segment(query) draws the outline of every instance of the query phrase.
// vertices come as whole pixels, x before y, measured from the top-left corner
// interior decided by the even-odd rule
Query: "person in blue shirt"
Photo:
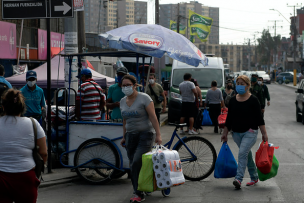
[[[32,117],[34,118],[41,123],[42,110],[45,108],[45,99],[43,90],[39,87],[38,87],[36,83],[37,81],[37,75],[35,71],[29,70],[26,74],[26,80],[27,84],[23,87],[20,90],[25,98],[26,109],[26,113],[23,115],[26,117]]]
[[[12,87],[12,86],[4,77],[5,73],[5,69],[3,65],[0,64],[0,115],[2,115],[3,111],[2,104],[2,100],[1,98],[4,93],[5,92],[9,89],[13,88]]]
[[[5,69],[3,65],[0,64],[0,83],[3,83],[7,85],[10,90],[12,87],[12,86],[4,77],[5,73]]]
[[[107,98],[106,105],[108,109],[112,109],[111,118],[111,120],[116,120],[120,119],[122,123],[122,117],[120,109],[120,100],[126,95],[122,92],[121,83],[122,77],[128,74],[128,72],[127,68],[123,67],[121,67],[117,69],[117,83],[109,87]]]

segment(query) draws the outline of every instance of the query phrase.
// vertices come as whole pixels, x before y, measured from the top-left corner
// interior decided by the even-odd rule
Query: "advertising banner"
[[[210,33],[212,24],[213,23],[213,19],[209,17],[203,16],[196,13],[191,10],[189,10],[189,22],[188,24],[190,28],[190,35],[195,35],[203,42],[207,41],[207,39]]]
[[[47,58],[47,31],[39,29],[38,30],[38,59],[41,60],[46,60]],[[57,33],[53,32],[51,32],[51,48],[59,48],[64,49],[64,34]]]
[[[16,48],[16,24],[0,21],[0,58],[3,59],[17,59]]]
[[[174,21],[170,20],[170,30],[172,30],[176,32],[177,32],[177,23]],[[179,33],[182,34],[186,34],[186,31],[187,27],[181,24],[179,24]]]

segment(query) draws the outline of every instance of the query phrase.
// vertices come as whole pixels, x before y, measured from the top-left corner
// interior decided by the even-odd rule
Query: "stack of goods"
[[[153,169],[155,173],[155,177],[157,182],[157,187],[162,189],[164,188],[168,188],[174,186],[180,185],[185,183],[185,179],[182,171],[181,164],[178,152],[174,150],[167,150],[161,151],[163,150],[158,150],[158,152],[154,154],[153,154],[152,158],[153,164]]]

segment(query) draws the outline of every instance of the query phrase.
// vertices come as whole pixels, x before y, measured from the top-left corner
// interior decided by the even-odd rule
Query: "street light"
[[[268,9],[270,10],[277,11],[283,18],[284,16],[284,18],[290,25],[290,21],[288,21],[288,19],[283,15],[282,14],[282,13],[275,9]]]

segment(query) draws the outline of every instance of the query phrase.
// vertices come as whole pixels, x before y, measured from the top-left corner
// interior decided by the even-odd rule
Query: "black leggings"
[[[209,104],[209,114],[212,122],[215,128],[219,127],[218,126],[218,118],[221,113],[221,104]]]

